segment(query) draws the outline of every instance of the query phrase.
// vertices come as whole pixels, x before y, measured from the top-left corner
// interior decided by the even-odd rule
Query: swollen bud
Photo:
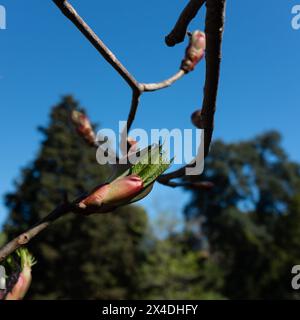
[[[95,141],[96,137],[93,129],[89,119],[84,113],[74,110],[72,112],[72,121],[78,133],[87,143],[91,145],[95,145]]]
[[[79,208],[87,210],[88,213],[104,213],[108,212],[112,210],[118,206],[123,205],[127,203],[132,199],[138,195],[143,189],[143,181],[139,176],[135,175],[131,175],[127,176],[118,178],[110,183],[105,184],[100,186],[96,188],[84,199],[79,202],[78,206]]]
[[[205,54],[206,44],[206,38],[205,33],[198,30],[196,31],[195,31],[191,34],[189,44],[187,48],[185,53],[185,57],[182,62],[181,67],[181,69],[185,71],[187,73],[193,70],[198,62],[203,58]]]
[[[8,292],[5,297],[5,300],[22,300],[26,294],[30,286],[32,280],[31,269],[35,262],[32,256],[28,251],[28,250],[24,248],[21,248],[17,250],[17,255],[18,255],[20,259],[20,263],[21,267],[20,272],[17,277],[17,280],[11,289],[8,290]]]
[[[122,172],[118,172],[118,177],[108,183],[98,186],[89,194],[85,197],[78,200],[76,212],[87,215],[95,213],[106,213],[115,210],[117,207],[133,203],[146,197],[151,191],[156,180],[163,172],[169,168],[173,160],[168,161],[164,158],[161,144],[148,146],[146,148],[135,153],[132,149],[134,150],[136,146],[136,141],[129,139],[129,143],[132,151],[129,168],[126,165]]]

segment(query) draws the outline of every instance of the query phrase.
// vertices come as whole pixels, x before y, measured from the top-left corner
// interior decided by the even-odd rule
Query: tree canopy
[[[300,166],[288,158],[281,145],[281,138],[279,132],[268,132],[248,141],[228,144],[217,140],[213,145],[206,162],[206,168],[202,179],[211,181],[216,185],[211,191],[206,193],[194,191],[192,199],[186,208],[185,213],[187,220],[197,223],[199,236],[197,242],[208,245],[208,251],[211,256],[224,271],[224,287],[222,292],[226,297],[243,299],[252,298],[292,298],[296,295],[291,286],[291,268],[300,261],[300,252],[299,248],[300,240],[299,198],[300,194]]]

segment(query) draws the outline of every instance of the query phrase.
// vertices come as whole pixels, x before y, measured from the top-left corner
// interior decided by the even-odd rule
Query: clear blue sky
[[[124,82],[100,56],[66,18],[62,16],[51,0],[30,0],[24,1],[0,0],[7,10],[7,30],[0,30],[1,56],[0,62],[1,136],[1,150],[0,196],[13,189],[13,180],[18,177],[20,169],[33,159],[38,149],[40,140],[36,127],[47,123],[50,107],[57,103],[62,95],[71,93],[87,108],[91,118],[106,127],[115,128],[119,120],[126,119],[130,98],[130,91]],[[283,143],[291,158],[300,161],[299,136],[299,73],[300,32],[291,28],[291,7],[300,1],[251,0],[247,1],[228,1],[223,53],[223,62],[214,137],[232,141],[249,138],[268,129],[278,129],[283,135]],[[170,30],[180,11],[187,2],[178,0],[120,1],[73,0],[72,3],[97,33],[134,75],[142,82],[152,82],[162,80],[177,71],[186,44],[170,49],[164,45],[164,37]],[[135,125],[144,128],[190,128],[190,113],[201,105],[204,70],[203,65],[168,90],[144,95]],[[181,191],[157,186],[152,196],[142,202],[151,212],[168,208],[178,213],[188,197]],[[190,29],[203,28],[203,12],[194,22]],[[6,212],[1,199],[0,222],[5,216]]]

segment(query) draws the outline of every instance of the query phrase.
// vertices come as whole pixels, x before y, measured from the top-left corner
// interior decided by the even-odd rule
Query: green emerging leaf
[[[130,174],[135,174],[141,177],[144,183],[145,188],[151,184],[165,171],[169,168],[173,160],[169,161],[165,158],[162,149],[162,145],[153,145],[149,148],[147,153],[136,163],[138,164],[133,165],[130,170]]]
[[[129,162],[132,164],[123,165],[117,165],[114,176],[111,181],[130,175],[137,175],[143,180],[143,184],[144,188],[137,196],[132,199],[129,203],[133,203],[142,199],[146,197],[152,190],[154,183],[159,176],[168,169],[173,161],[173,159],[169,161],[164,157],[164,155],[161,144],[153,144],[133,154],[129,157]]]
[[[31,267],[36,264],[36,261],[34,257],[29,252],[27,248],[23,247],[20,248],[15,251],[20,259],[21,266],[22,270],[25,266],[27,266]]]

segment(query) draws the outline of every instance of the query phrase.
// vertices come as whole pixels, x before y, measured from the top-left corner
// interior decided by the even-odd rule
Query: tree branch
[[[202,6],[204,4],[205,0],[190,0],[182,12],[175,26],[168,36],[166,36],[165,40],[167,45],[170,46],[174,46],[179,43],[183,42],[184,39],[187,32],[187,28],[190,23],[194,18],[195,17]]]
[[[213,132],[214,120],[214,116],[216,109],[216,105],[220,73],[222,40],[225,20],[225,10],[226,0],[206,0],[206,4],[207,10],[206,15],[205,30],[207,42],[206,55],[206,76],[204,90],[204,96],[201,110],[194,112],[192,116],[192,121],[197,128],[204,129],[204,158],[208,155]],[[185,173],[185,169],[190,165],[187,165],[173,172],[160,176],[163,181],[184,177]]]
[[[207,49],[206,62],[206,76],[202,109],[194,113],[192,119],[194,124],[199,128],[204,129],[205,135],[205,156],[207,155],[209,148],[213,131],[214,114],[215,113],[220,70],[221,56],[221,47],[224,24],[225,0],[206,0],[207,9],[206,18]],[[128,133],[133,123],[138,107],[140,97],[143,92],[159,90],[168,87],[181,78],[186,72],[180,69],[175,75],[168,79],[159,83],[140,84],[129,72],[99,38],[94,32],[77,13],[70,3],[66,0],[52,0],[62,12],[82,33],[110,65],[115,69],[131,88],[133,92],[132,96],[132,100],[125,133]],[[37,235],[48,227],[53,222],[70,212],[79,213],[84,213],[84,209],[80,209],[77,205],[82,198],[82,196],[71,203],[67,201],[59,206],[34,226],[11,241],[0,249],[0,262],[22,245],[26,244]],[[205,1],[205,0],[191,0],[180,16],[173,30],[166,38],[167,45],[172,46],[183,41],[189,24],[195,16]],[[161,176],[156,180],[162,184],[173,187],[183,186],[186,187],[207,189],[212,187],[212,184],[208,182],[200,182],[196,183],[188,182],[175,182],[170,180],[185,176],[185,170],[190,164],[173,172]],[[90,145],[95,147],[98,146],[96,142]]]
[[[128,134],[134,121],[137,111],[141,95],[145,92],[157,91],[158,90],[166,88],[170,86],[185,75],[186,73],[184,70],[180,69],[175,75],[168,79],[158,83],[140,83],[138,84],[139,88],[139,90],[133,90],[131,105],[129,113],[127,120],[127,125],[123,132],[122,131],[121,144],[121,149],[123,154],[126,155],[127,153],[128,146],[127,141]]]
[[[56,207],[52,212],[42,219],[32,227],[9,242],[0,249],[0,263],[8,256],[20,247],[30,242],[37,235],[48,227],[54,222],[69,213],[87,215],[91,214],[89,208],[81,208],[78,204],[89,195],[86,193],[81,195],[77,198],[71,202],[69,202],[66,196],[63,203]]]
[[[125,136],[125,132],[127,135],[133,123],[138,107],[140,95],[145,91],[153,91],[165,88],[169,86],[182,77],[186,73],[182,70],[178,71],[173,77],[160,83],[148,84],[140,84],[129,72],[116,57],[107,47],[87,24],[79,15],[71,4],[66,0],[53,0],[53,1],[67,18],[74,23],[74,24],[83,34],[96,49],[113,68],[119,73],[122,78],[126,81],[133,91],[132,101],[130,111],[128,116],[127,125],[127,129],[122,136]],[[120,142],[123,146],[124,141]],[[122,149],[125,150],[124,146]]]
[[[185,75],[186,73],[184,70],[180,69],[177,73],[170,78],[161,82],[157,83],[147,83],[149,84],[142,83],[140,84],[141,88],[144,92],[147,92],[154,91],[166,88],[170,86]]]
[[[216,108],[216,103],[219,79],[221,56],[221,47],[224,22],[225,4],[225,0],[206,0],[206,4],[207,8],[205,27],[207,38],[206,71],[206,76],[202,109],[195,112],[192,116],[193,123],[199,128],[204,129],[205,156],[207,156],[211,141],[213,130],[214,115]],[[121,149],[126,153],[127,147],[126,138],[134,120],[138,107],[140,97],[143,92],[159,90],[169,86],[182,77],[186,73],[180,69],[173,77],[159,83],[140,84],[117,59],[114,55],[97,36],[93,31],[83,20],[77,13],[67,0],[53,0],[65,16],[70,19],[87,38],[101,54],[125,80],[133,90],[132,100],[127,122],[127,126],[122,134],[121,145]],[[183,11],[171,33],[166,37],[167,45],[174,45],[184,40],[188,25],[196,15],[204,3],[205,0],[191,0]],[[172,179],[184,176],[188,165],[180,169],[162,176],[162,180]]]
[[[0,250],[0,263],[8,256],[20,247],[26,244],[33,238],[49,226],[50,224],[66,214],[72,211],[74,206],[73,204],[63,204],[59,206],[48,215],[35,225],[25,232],[21,234],[14,239],[9,242],[4,246]]]
[[[128,134],[134,121],[137,111],[142,91],[133,90],[131,104],[130,109],[127,120],[126,125],[121,135],[121,150],[123,155],[126,156],[130,147],[128,144],[127,137],[128,139]]]
[[[206,16],[205,31],[207,38],[206,65],[206,75],[204,91],[204,97],[202,107],[198,121],[194,118],[194,123],[196,123],[198,128],[204,129],[205,158],[208,154],[213,132],[214,122],[214,114],[215,116],[217,98],[220,74],[221,56],[222,42],[225,19],[225,12],[226,0],[207,0],[206,3],[207,11]]]
[[[183,187],[193,189],[199,189],[208,190],[214,187],[213,183],[207,181],[197,182],[176,182],[168,180],[164,180],[159,178],[157,181],[161,184],[167,186],[174,188],[179,187]]]
[[[53,1],[67,18],[73,22],[74,24],[83,34],[96,49],[103,57],[120,75],[128,84],[131,88],[135,90],[139,90],[139,85],[135,78],[128,71],[111,51],[107,47],[100,39],[95,33],[85,22],[78,14],[71,4],[66,0],[53,0]]]

